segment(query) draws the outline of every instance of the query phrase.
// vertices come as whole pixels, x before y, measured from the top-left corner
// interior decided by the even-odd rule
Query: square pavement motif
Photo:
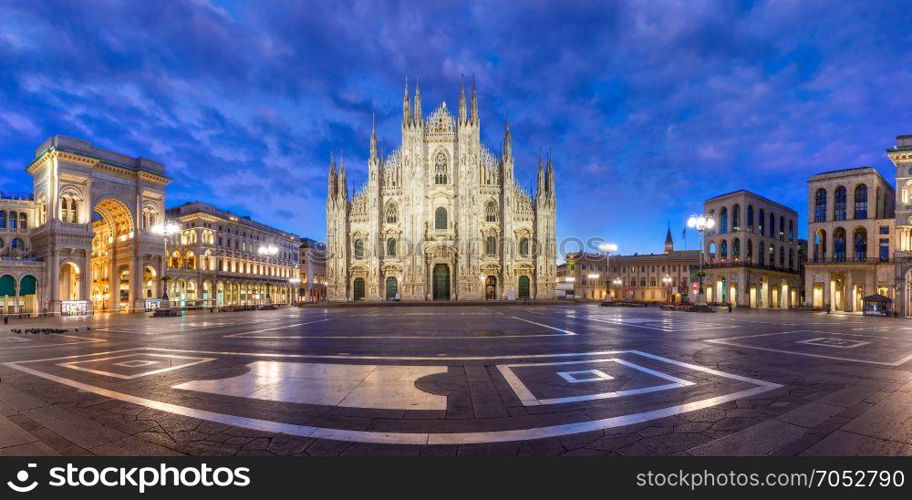
[[[215,358],[211,358],[151,353],[133,353],[121,355],[58,363],[58,366],[99,375],[126,380],[169,372],[211,361]],[[144,367],[151,368],[144,370],[138,370]]]
[[[594,369],[582,370],[573,371],[557,372],[557,375],[570,383],[582,383],[603,380],[613,380],[613,377],[600,370]],[[582,375],[589,375],[586,377],[579,377]]]
[[[868,334],[841,333],[812,330],[794,330],[789,331],[709,339],[706,342],[771,352],[783,353],[816,358],[889,366],[899,366],[912,360],[912,339],[886,333]]]
[[[534,363],[496,365],[498,369],[519,399],[526,406],[533,406],[618,398],[694,385],[694,383],[618,357],[610,358]],[[569,366],[585,368],[580,370],[566,371],[560,370]],[[585,387],[578,386],[585,381]],[[589,376],[576,377],[584,374]]]
[[[816,337],[818,338],[797,341],[797,343],[802,344],[814,345],[828,347],[847,349],[852,349],[871,344],[871,342],[862,341],[858,341],[836,338]]]

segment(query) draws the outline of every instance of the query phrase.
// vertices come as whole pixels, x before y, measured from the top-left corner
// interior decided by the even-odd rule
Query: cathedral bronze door
[[[530,299],[530,281],[528,276],[521,275],[518,280],[518,299]]]
[[[445,264],[436,264],[433,269],[433,300],[450,300],[450,274],[449,267]]]
[[[398,286],[397,279],[391,276],[386,279],[386,300],[395,300],[398,293]]]
[[[497,280],[495,276],[488,275],[486,279],[485,286],[485,300],[496,300],[496,290]]]
[[[364,299],[365,295],[365,283],[364,279],[359,277],[360,278],[355,278],[354,282],[353,291],[353,298],[355,301]]]

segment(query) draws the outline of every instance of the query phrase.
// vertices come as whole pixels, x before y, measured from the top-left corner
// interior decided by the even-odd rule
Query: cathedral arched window
[[[521,256],[525,257],[529,257],[529,239],[525,237],[520,239],[519,246],[519,252]]]
[[[488,236],[486,240],[486,256],[496,256],[496,238],[493,236]]]
[[[494,201],[489,201],[486,206],[485,214],[486,222],[497,222],[497,207]]]
[[[447,210],[443,207],[438,207],[435,212],[435,229],[447,229]]]
[[[396,243],[396,239],[390,237],[387,241],[387,256],[391,257],[395,257],[396,255],[396,249],[397,245]]]
[[[448,183],[448,162],[446,154],[442,151],[439,151],[435,157],[435,184],[441,185]]]
[[[354,242],[354,259],[364,259],[364,243],[362,239],[356,239]]]
[[[391,202],[387,205],[386,212],[386,223],[397,223],[398,219],[398,209],[396,203]]]

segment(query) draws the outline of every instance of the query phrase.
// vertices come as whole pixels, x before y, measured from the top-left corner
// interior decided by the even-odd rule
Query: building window
[[[356,239],[354,242],[354,259],[364,259],[364,244],[362,239]]]
[[[741,220],[740,205],[736,204],[733,208],[732,215],[732,231],[741,231]]]
[[[493,201],[489,201],[486,206],[485,214],[486,222],[497,222],[497,209],[496,205]]]
[[[728,232],[728,211],[727,207],[723,207],[720,211],[719,234],[724,234]]]
[[[840,186],[835,190],[834,215],[834,220],[840,221],[842,220],[846,220],[847,214],[847,190],[844,186]]]
[[[752,205],[748,205],[747,210],[747,218],[746,223],[748,230],[748,231],[752,231],[754,223],[754,211]]]
[[[496,256],[496,238],[493,236],[488,236],[486,239],[486,256]]]
[[[435,212],[435,229],[447,229],[447,210],[443,207],[438,207]]]
[[[529,239],[524,237],[520,239],[519,246],[519,252],[521,256],[525,257],[529,257]]]
[[[827,204],[827,194],[826,190],[821,188],[822,189],[818,189],[815,195],[815,201],[814,222],[826,222]]]
[[[765,235],[765,212],[762,208],[759,210],[759,214],[758,221],[759,231],[761,235]]]
[[[855,190],[854,211],[854,219],[866,219],[868,211],[868,192],[866,184],[862,184],[857,186]]]
[[[840,262],[844,262],[846,259],[846,236],[844,228],[838,228],[834,231],[833,246],[833,256],[835,261]]]
[[[867,231],[863,228],[859,228],[855,230],[854,237],[854,241],[855,261],[865,261],[867,256]]]
[[[395,257],[396,255],[396,240],[393,238],[389,238],[387,241],[387,256],[391,257]]]
[[[885,262],[889,261],[890,256],[889,245],[889,238],[881,238],[879,241],[879,257],[881,261]]]
[[[448,173],[447,156],[443,151],[439,151],[435,158],[435,184],[443,185],[448,183]]]
[[[386,214],[386,223],[397,223],[398,219],[398,210],[396,204],[391,202],[387,205]]]

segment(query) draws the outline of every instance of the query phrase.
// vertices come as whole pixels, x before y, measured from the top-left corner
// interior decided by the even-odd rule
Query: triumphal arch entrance
[[[165,264],[162,237],[153,233],[151,227],[164,221],[165,189],[170,180],[165,174],[163,165],[148,159],[131,157],[96,147],[89,142],[58,135],[47,140],[36,150],[34,161],[26,168],[33,180],[38,219],[32,240],[35,253],[47,262],[48,282],[43,291],[42,303],[50,313],[77,314],[93,311],[140,311],[147,307],[146,300],[158,297]]]

